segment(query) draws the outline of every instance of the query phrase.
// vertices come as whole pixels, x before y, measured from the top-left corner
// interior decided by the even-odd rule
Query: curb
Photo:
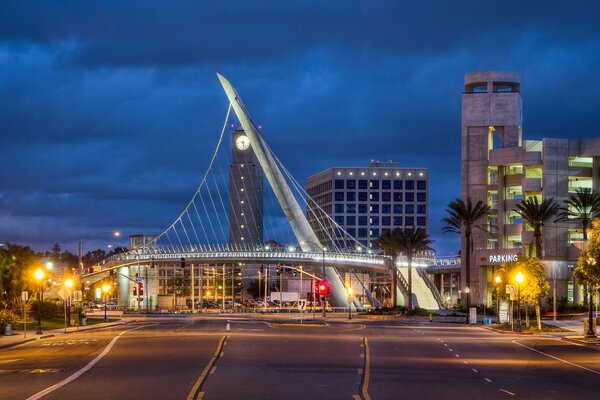
[[[85,329],[74,330],[65,332],[61,332],[62,335],[72,333],[83,332],[100,329],[111,327],[119,325],[125,325],[136,321],[134,320],[130,321],[122,322],[117,322],[102,326],[90,326],[89,328]],[[7,344],[1,345],[0,343],[0,350],[13,347],[33,341],[57,336],[53,333],[52,334],[48,334],[38,337],[34,337],[15,342]]]
[[[595,344],[586,342],[578,339],[571,338],[571,337],[564,336],[560,338],[562,339],[560,340],[567,342],[572,343],[590,348],[597,350],[600,350],[600,345]]]
[[[506,334],[523,335],[534,335],[534,333],[532,332],[522,332],[506,331],[484,326],[483,327],[479,327],[481,328],[490,331],[502,334]]]

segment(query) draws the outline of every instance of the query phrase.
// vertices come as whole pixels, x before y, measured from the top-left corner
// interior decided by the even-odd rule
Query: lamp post
[[[117,231],[109,231],[105,232],[102,232],[89,237],[78,242],[78,259],[80,274],[80,276],[83,276],[83,263],[82,259],[83,255],[83,244],[92,239],[105,235],[109,234],[114,236],[115,237],[120,237],[121,232]]]
[[[43,334],[42,328],[41,325],[41,308],[43,300],[43,282],[45,275],[44,271],[40,268],[39,268],[35,271],[34,275],[35,279],[40,282],[40,291],[38,306],[38,320],[36,334]]]
[[[467,285],[464,290],[464,291],[466,295],[467,304],[466,323],[467,325],[470,324],[470,310],[469,303],[470,289]]]
[[[517,315],[517,324],[516,331],[518,332],[522,332],[521,319],[520,297],[520,287],[524,280],[524,276],[521,271],[519,271],[516,276],[517,288],[517,308],[518,306]]]
[[[351,320],[352,318],[351,308],[352,300],[352,296],[353,292],[352,287],[348,287],[347,291],[348,293],[348,319]]]
[[[107,311],[107,297],[111,287],[108,283],[105,283],[102,287],[102,291],[104,294],[104,322],[108,322]]]
[[[65,329],[65,333],[68,325],[69,325],[70,315],[70,302],[67,304],[71,294],[71,290],[74,284],[72,279],[71,278],[67,278],[64,283],[65,289],[64,307]]]
[[[499,300],[499,291],[500,285],[502,282],[500,275],[496,275],[495,280],[496,285],[497,301],[497,313],[498,319],[500,319],[499,312],[500,303]]]

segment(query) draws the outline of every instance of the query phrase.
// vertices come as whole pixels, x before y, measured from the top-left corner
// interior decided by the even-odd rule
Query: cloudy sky
[[[126,235],[139,232],[158,233],[176,217],[194,191],[211,152],[228,104],[214,73],[221,72],[234,83],[274,151],[299,181],[330,166],[363,166],[371,159],[394,160],[405,166],[430,168],[430,229],[440,256],[456,251],[458,239],[440,232],[444,206],[459,194],[460,109],[464,73],[479,70],[512,70],[521,74],[524,109],[524,137],[534,139],[545,137],[582,138],[600,136],[600,41],[599,6],[582,1],[464,1],[308,1],[284,2],[117,1],[87,2],[75,1],[2,1],[0,17],[0,240],[28,244],[41,251],[58,242],[73,251],[81,238],[118,228]]]

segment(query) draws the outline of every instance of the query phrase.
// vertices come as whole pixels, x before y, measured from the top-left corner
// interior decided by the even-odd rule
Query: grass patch
[[[537,323],[533,323],[528,327],[522,322],[522,332],[540,333],[557,332],[571,332],[568,330],[564,329],[543,323],[541,325],[542,329],[538,331]],[[491,325],[492,328],[504,331],[511,331],[511,324],[507,323],[501,324],[495,324]],[[515,322],[514,327],[516,331],[516,324]]]
[[[274,322],[270,324],[271,326],[278,327],[291,327],[289,326],[298,327],[324,327],[328,326],[328,324],[323,322],[317,321],[313,321],[300,323],[299,321],[297,322]]]
[[[50,319],[42,319],[41,326],[43,331],[57,329],[64,329],[64,319],[60,318],[54,318]],[[27,330],[33,330],[37,328],[37,320],[27,320]],[[87,325],[93,325],[97,324],[104,323],[103,317],[96,319],[87,319]],[[24,325],[22,321],[17,321],[13,326],[13,330],[23,330]],[[108,322],[114,322],[119,321],[119,319],[109,319]]]

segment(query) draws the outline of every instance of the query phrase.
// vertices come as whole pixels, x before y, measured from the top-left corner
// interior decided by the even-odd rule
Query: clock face
[[[250,144],[250,142],[247,136],[243,135],[240,135],[236,140],[236,147],[240,150],[245,150],[249,148]]]

